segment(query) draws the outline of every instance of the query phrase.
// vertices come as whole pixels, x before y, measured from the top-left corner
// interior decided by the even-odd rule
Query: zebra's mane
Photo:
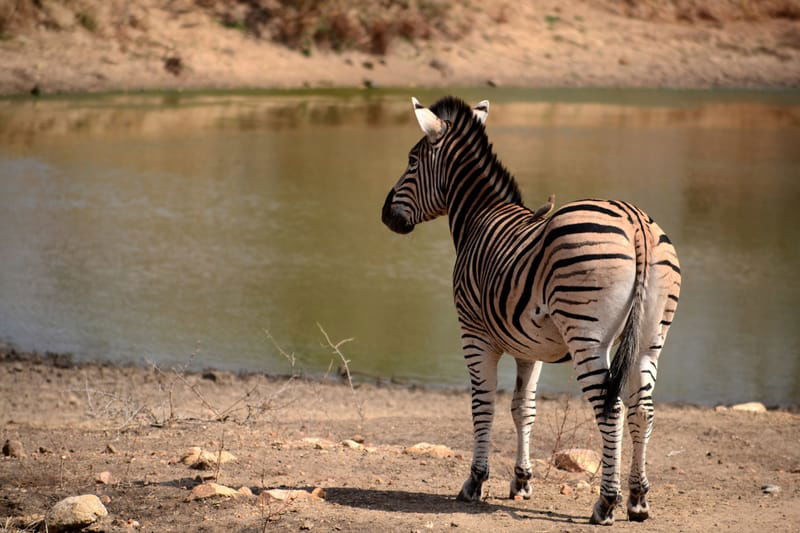
[[[523,205],[521,193],[515,179],[499,160],[496,155],[485,131],[484,125],[475,116],[471,107],[462,99],[452,96],[445,96],[430,106],[430,110],[441,119],[457,124],[464,120],[466,124],[463,135],[467,136],[475,130],[479,130],[478,141],[478,148],[480,153],[490,153],[490,165],[498,179],[496,186],[497,190],[507,189],[508,200],[512,203]]]

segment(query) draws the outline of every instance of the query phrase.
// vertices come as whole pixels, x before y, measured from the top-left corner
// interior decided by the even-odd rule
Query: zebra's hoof
[[[640,492],[631,490],[627,506],[628,520],[640,522],[647,520],[649,517],[649,506],[646,497],[646,492]]]
[[[617,497],[608,497],[601,494],[593,509],[592,515],[590,519],[590,524],[597,525],[613,525],[614,521],[613,512],[617,504],[621,502],[621,495],[617,494]]]
[[[525,471],[518,467],[515,467],[515,476],[510,483],[509,499],[515,499],[519,497],[527,500],[532,498],[532,489],[529,482],[531,478],[531,471]]]
[[[480,501],[482,496],[482,488],[483,482],[477,480],[471,476],[469,477],[463,485],[456,499],[458,501],[475,503]]]
[[[510,484],[510,488],[509,499],[516,499],[520,497],[526,500],[531,499],[532,495],[532,488],[528,481],[524,481],[513,479]]]

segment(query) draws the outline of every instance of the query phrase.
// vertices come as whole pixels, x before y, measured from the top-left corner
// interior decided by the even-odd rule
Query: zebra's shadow
[[[490,502],[470,503],[456,501],[455,497],[437,494],[396,490],[381,490],[346,487],[331,487],[325,489],[326,493],[325,497],[326,501],[345,506],[373,510],[402,513],[449,513],[490,514],[497,511],[505,512],[514,520],[542,520],[575,524],[588,523],[588,519],[583,516],[577,516],[537,509],[518,507]]]

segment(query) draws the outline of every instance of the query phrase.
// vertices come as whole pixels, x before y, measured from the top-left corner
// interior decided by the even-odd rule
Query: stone
[[[194,487],[186,501],[190,501],[215,497],[237,497],[243,495],[238,491],[226,486],[211,482],[208,482]]]
[[[253,497],[254,495],[252,491],[249,487],[245,486],[243,486],[239,488],[237,492],[239,492],[242,496],[249,497]]]
[[[762,492],[765,494],[775,494],[781,491],[781,489],[779,486],[772,484],[766,484],[761,487]]]
[[[102,504],[107,505],[111,502],[111,497],[107,495],[104,494],[99,497]]]
[[[307,520],[303,522],[300,527],[300,530],[309,530],[313,529],[313,523]]]
[[[363,444],[365,443],[365,438],[360,434],[356,434],[351,437],[351,440],[355,441],[356,443]]]
[[[426,456],[440,458],[455,457],[455,452],[447,446],[427,443],[425,442],[421,442],[405,449],[404,453],[415,456]]]
[[[714,408],[715,413],[716,412],[724,412],[728,411],[728,407],[721,405],[719,405]]]
[[[75,529],[85,527],[96,522],[99,518],[106,517],[108,513],[105,507],[96,495],[91,494],[87,495],[73,496],[61,500],[54,505],[47,515],[46,522],[50,530],[64,530]]]
[[[309,445],[315,449],[319,449],[319,450],[331,448],[335,446],[334,442],[326,439],[311,437],[306,437],[300,441],[305,445]]]
[[[51,454],[54,452],[48,448],[43,446],[39,446],[38,450],[39,454]]]
[[[564,450],[555,453],[552,461],[554,466],[559,469],[574,472],[586,472],[594,475],[598,470],[600,466],[600,455],[596,452],[592,450],[576,448]]]
[[[191,447],[182,457],[180,461],[192,468],[201,469],[209,469],[216,468],[218,463],[223,464],[238,460],[235,456],[227,451],[215,452],[203,450],[199,447]]]
[[[103,484],[110,484],[113,482],[113,478],[111,472],[107,471],[99,472],[95,477],[95,482]]]
[[[5,456],[16,458],[22,458],[26,457],[26,454],[23,445],[21,441],[15,440],[6,440],[3,446],[2,451]]]
[[[573,495],[573,491],[572,487],[567,484],[562,484],[560,487],[560,494],[563,495],[567,496],[571,496]]]
[[[314,496],[321,499],[324,499],[326,495],[325,489],[321,487],[315,487],[311,492],[312,496]]]
[[[104,452],[108,454],[114,454],[118,453],[116,448],[113,444],[109,443],[108,443],[105,448]]]
[[[740,411],[756,413],[762,413],[767,411],[766,407],[760,402],[745,402],[747,403],[742,403],[731,406],[731,409],[735,411]]]
[[[263,505],[268,504],[271,500],[282,501],[282,502],[315,500],[321,497],[305,490],[287,489],[269,489],[271,490],[262,491],[259,495],[259,503]],[[322,494],[324,495],[324,490]]]
[[[579,480],[576,485],[576,490],[579,491],[589,491],[591,490],[591,486],[587,481],[583,480]]]
[[[343,447],[353,449],[358,449],[363,448],[363,445],[351,439],[347,439],[343,441],[342,440],[341,444]]]

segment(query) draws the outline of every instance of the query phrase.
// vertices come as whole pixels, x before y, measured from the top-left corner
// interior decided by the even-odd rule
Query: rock
[[[111,497],[107,495],[101,495],[99,498],[102,504],[107,505],[111,502]]]
[[[188,501],[211,498],[212,497],[237,497],[243,495],[238,491],[226,486],[211,482],[208,482],[194,487],[191,492],[187,500]]]
[[[714,408],[715,413],[716,412],[726,412],[728,409],[728,407],[721,405],[719,405]]]
[[[117,449],[110,443],[108,443],[104,451],[104,453],[111,454],[115,454],[117,453]]]
[[[600,456],[596,451],[585,449],[574,448],[556,452],[553,457],[553,464],[556,468],[572,472],[587,472],[591,474],[596,473],[600,466]]]
[[[447,446],[432,444],[424,442],[421,442],[405,449],[403,453],[416,456],[427,456],[439,458],[455,457],[455,452]]]
[[[316,487],[311,491],[311,495],[321,499],[324,499],[326,495],[325,489],[321,487]]]
[[[54,453],[50,449],[43,446],[40,446],[38,449],[39,454],[50,454]]]
[[[779,486],[772,484],[766,484],[761,487],[762,492],[765,494],[775,494],[781,491],[781,489]]]
[[[111,472],[107,471],[103,471],[96,475],[95,480],[97,483],[106,484],[112,484],[113,480]]]
[[[356,434],[352,436],[351,440],[355,441],[356,443],[363,444],[365,443],[365,439],[362,435],[358,434]]]
[[[91,494],[87,495],[73,496],[64,499],[56,503],[47,515],[46,522],[50,530],[62,530],[75,529],[87,526],[93,523],[99,519],[108,515],[108,513],[105,507],[96,495]]]
[[[587,491],[591,490],[591,485],[587,482],[585,480],[581,480],[577,482],[576,486],[576,490],[579,491]]]
[[[2,451],[5,456],[16,458],[22,458],[26,457],[26,452],[25,454],[24,448],[21,442],[17,440],[6,440],[3,446]]]
[[[313,523],[307,520],[302,523],[300,527],[300,530],[309,530],[313,529]]]
[[[342,440],[341,445],[347,448],[354,449],[358,449],[363,448],[363,445],[351,439],[347,439],[343,441]]]
[[[560,487],[560,494],[563,495],[568,496],[572,496],[573,494],[573,489],[567,484],[562,484]]]
[[[444,76],[450,73],[452,70],[449,64],[442,60],[438,58],[434,58],[429,62],[429,66],[434,69],[440,72]]]
[[[766,407],[762,403],[758,402],[749,402],[745,403],[742,403],[731,406],[731,409],[737,411],[741,411],[757,413],[762,413],[767,411]]]
[[[321,497],[305,490],[287,489],[269,489],[271,490],[262,491],[259,495],[259,503],[263,505],[268,503],[272,500],[283,501],[281,502],[317,500]],[[324,489],[322,493],[324,496]]]
[[[173,56],[164,58],[164,69],[175,76],[179,76],[183,70],[184,66],[182,58],[178,56]]]
[[[303,444],[312,446],[315,449],[325,449],[332,448],[335,446],[335,442],[325,439],[312,437],[308,437],[301,440]]]
[[[252,491],[249,487],[245,486],[243,486],[239,488],[237,492],[239,492],[242,496],[249,497],[253,497],[254,495]]]
[[[218,463],[223,464],[238,460],[235,456],[227,451],[215,452],[203,450],[199,447],[191,447],[181,458],[181,462],[188,465],[192,468],[201,469],[209,469],[216,468]]]

